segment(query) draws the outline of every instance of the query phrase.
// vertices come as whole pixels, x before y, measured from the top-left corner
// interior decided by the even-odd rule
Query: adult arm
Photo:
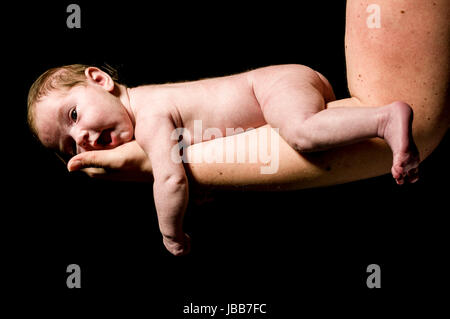
[[[346,36],[345,40],[348,82],[351,98],[330,102],[326,107],[349,106],[375,106],[384,105],[395,100],[405,101],[413,107],[415,115],[413,126],[413,134],[423,160],[435,149],[443,137],[449,125],[448,76],[450,31],[448,27],[450,4],[447,0],[424,1],[420,0],[377,1],[380,11],[380,28],[369,28],[367,20],[371,13],[366,11],[372,1],[362,0],[349,0],[347,4],[346,27]],[[185,165],[190,181],[198,185],[207,185],[223,188],[244,187],[256,189],[297,189],[331,185],[364,179],[389,173],[392,162],[392,154],[385,142],[379,139],[374,139],[324,152],[301,155],[294,151],[280,137],[279,142],[279,166],[276,174],[261,174],[260,170],[262,163],[191,163]],[[124,153],[115,159],[103,160],[107,153],[94,154],[84,153],[84,166],[92,164],[108,168],[115,165],[121,171],[121,167],[113,161],[125,162]],[[130,172],[136,169],[151,173],[150,165],[135,143],[124,147],[137,157],[133,158],[134,165]],[[219,150],[224,143],[216,140],[190,146],[189,156],[202,156],[205,146]],[[95,173],[91,170],[89,174],[99,176],[114,176],[101,169]],[[270,126],[256,128],[256,132],[270,131]],[[250,149],[246,147],[245,152],[250,153]],[[237,137],[225,137],[229,139]]]

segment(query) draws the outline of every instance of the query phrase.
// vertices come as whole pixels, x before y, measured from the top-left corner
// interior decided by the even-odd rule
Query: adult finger
[[[99,151],[92,151],[80,153],[75,156],[68,162],[67,167],[70,172],[79,170],[87,168],[109,168],[111,160],[110,151],[101,150]]]

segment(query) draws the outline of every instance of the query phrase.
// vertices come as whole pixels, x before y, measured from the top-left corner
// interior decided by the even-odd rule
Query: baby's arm
[[[154,198],[160,230],[163,236],[163,241],[166,248],[174,255],[181,255],[186,254],[189,250],[189,237],[182,231],[183,219],[188,201],[188,184],[187,179],[183,165],[181,161],[176,161],[176,156],[180,157],[177,151],[177,140],[172,140],[171,135],[175,128],[172,119],[166,115],[150,116],[143,120],[144,124],[138,123],[136,127],[136,139],[148,156],[152,165],[153,170],[154,182],[153,186]]]

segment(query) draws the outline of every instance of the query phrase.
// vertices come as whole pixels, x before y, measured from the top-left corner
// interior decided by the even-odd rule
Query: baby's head
[[[33,133],[40,141],[46,147],[54,150],[65,158],[90,150],[110,149],[131,140],[134,135],[134,125],[126,88],[122,85],[116,83],[117,79],[112,69],[106,72],[98,68],[80,64],[76,64],[51,69],[42,74],[31,86],[28,97],[28,123]]]

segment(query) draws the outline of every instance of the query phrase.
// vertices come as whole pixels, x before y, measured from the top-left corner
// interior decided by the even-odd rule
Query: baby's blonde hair
[[[27,121],[33,135],[37,137],[38,135],[37,129],[35,123],[35,104],[54,90],[67,90],[78,85],[84,85],[86,82],[85,69],[91,66],[82,64],[71,64],[73,65],[68,65],[49,69],[37,78],[30,88],[27,101]],[[114,81],[118,81],[117,71],[113,67],[106,65],[101,68],[102,70],[109,74]]]

